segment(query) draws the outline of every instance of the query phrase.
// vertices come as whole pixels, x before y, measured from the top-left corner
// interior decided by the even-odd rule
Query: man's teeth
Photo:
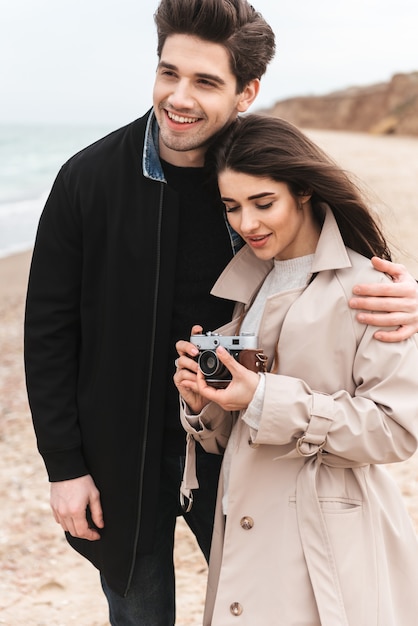
[[[178,123],[185,124],[191,124],[197,121],[196,118],[188,118],[181,116],[176,115],[170,112],[168,112],[168,117],[172,120]]]

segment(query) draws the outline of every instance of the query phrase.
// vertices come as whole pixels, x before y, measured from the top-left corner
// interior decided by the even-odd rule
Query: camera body
[[[266,358],[258,348],[258,337],[254,335],[224,336],[210,332],[205,333],[207,334],[194,335],[190,337],[190,342],[199,348],[199,353],[196,358],[199,368],[204,375],[206,383],[217,388],[224,388],[229,384],[232,379],[232,375],[226,367],[218,358],[216,354],[217,347],[221,346],[227,350],[237,361],[252,371],[265,371],[265,366]]]

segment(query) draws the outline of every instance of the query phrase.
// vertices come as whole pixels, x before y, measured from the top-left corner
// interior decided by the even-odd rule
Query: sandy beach
[[[68,546],[49,509],[49,489],[43,463],[37,451],[25,392],[22,356],[22,331],[24,300],[30,257],[29,252],[0,259],[0,575],[0,624],[11,626],[108,626],[107,608],[100,586],[97,571]],[[418,202],[415,194],[418,177],[418,139],[392,136],[382,137],[340,132],[310,131],[310,135],[344,167],[360,177],[380,216],[396,260],[405,264],[414,276],[418,278]],[[178,525],[175,556],[177,579],[177,626],[199,626],[201,620],[206,574],[206,567],[197,545],[181,520]],[[399,485],[415,526],[418,532],[418,453],[409,461],[389,467]]]

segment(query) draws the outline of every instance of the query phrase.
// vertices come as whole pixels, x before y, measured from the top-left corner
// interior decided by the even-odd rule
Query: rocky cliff
[[[321,96],[311,96],[295,97],[277,102],[272,108],[261,111],[266,114],[284,118],[303,128],[328,129],[368,132],[378,134],[418,135],[418,72],[394,75],[389,82],[376,84],[364,87],[353,87]]]

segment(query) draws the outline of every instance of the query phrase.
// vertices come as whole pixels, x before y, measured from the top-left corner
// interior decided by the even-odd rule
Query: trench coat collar
[[[274,264],[273,260],[266,261],[258,259],[246,244],[236,255],[221,274],[211,291],[213,295],[245,304],[250,302]],[[351,262],[339,229],[333,213],[327,204],[323,204],[322,207],[325,213],[325,217],[312,264],[312,274],[324,271],[351,267]]]

